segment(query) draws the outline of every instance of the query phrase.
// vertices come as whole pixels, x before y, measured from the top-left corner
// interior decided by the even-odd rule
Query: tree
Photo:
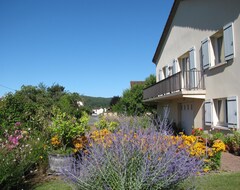
[[[123,94],[121,98],[112,108],[112,110],[117,112],[129,115],[141,115],[148,111],[152,111],[152,107],[148,106],[143,104],[142,99],[143,101],[143,92],[144,88],[156,83],[156,80],[154,75],[150,75],[150,76],[146,78],[144,84],[137,84],[132,87],[132,88],[124,90]]]
[[[120,97],[119,96],[115,96],[111,99],[110,103],[110,107],[114,106],[115,105],[120,101]]]
[[[144,84],[144,88],[146,88],[156,83],[156,76],[152,74],[150,76],[146,78]]]

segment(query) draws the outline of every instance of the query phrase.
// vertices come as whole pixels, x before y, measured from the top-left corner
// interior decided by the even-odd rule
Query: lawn
[[[228,173],[224,172],[224,173],[213,174],[209,174],[201,177],[198,177],[196,182],[197,186],[197,190],[238,190],[240,186],[240,172],[234,173]],[[63,181],[59,180],[55,180],[53,181],[44,183],[34,188],[36,190],[70,190],[75,189]]]
[[[70,190],[74,189],[73,186],[69,185],[69,184],[61,180],[57,179],[58,180],[54,180],[49,182],[45,182],[36,186],[36,187],[32,189],[36,190]]]
[[[229,173],[225,172],[223,173],[213,174],[209,174],[202,177],[199,177],[197,180],[197,189],[217,190],[238,190],[240,186],[240,172],[234,173]]]
[[[235,173],[231,172],[222,172],[220,173],[215,173],[207,174],[203,176],[198,176],[194,182],[196,190],[238,190],[240,185],[240,179],[239,181],[240,176],[240,172]],[[185,187],[189,187],[189,182],[192,186],[192,182],[193,182],[190,178],[190,180],[185,182],[182,186],[181,190],[185,189],[189,189]]]

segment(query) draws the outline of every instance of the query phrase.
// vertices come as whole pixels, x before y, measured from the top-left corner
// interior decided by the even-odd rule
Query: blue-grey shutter
[[[237,120],[238,122],[238,116],[237,101],[237,97],[235,96],[233,97],[228,97],[227,100],[227,119],[228,127],[232,128],[237,127],[238,124]]]
[[[189,62],[190,66],[189,70],[190,68],[189,73],[190,71],[189,75],[190,77],[189,79],[189,83],[190,89],[195,88],[196,88],[197,84],[196,86],[196,52],[195,47],[194,47],[190,49],[189,54]]]
[[[210,60],[209,47],[210,39],[208,38],[202,41],[202,62],[203,66],[202,64],[203,69],[206,69],[210,67],[211,65]]]
[[[233,58],[234,56],[234,40],[233,35],[234,37],[233,30],[233,23],[231,23],[224,26],[223,30],[224,30],[223,34],[224,44],[224,49],[225,61],[227,61]]]
[[[163,80],[163,73],[161,69],[159,71],[159,81]]]
[[[204,106],[205,112],[204,116],[205,114],[205,125],[207,126],[211,126],[212,124],[213,119],[212,121],[212,114],[213,116],[212,111],[212,101],[208,100],[207,102],[206,100]]]
[[[169,69],[168,64],[165,68],[165,72],[164,75],[165,73],[165,78],[169,77]]]
[[[174,59],[173,62],[172,74],[175,74],[179,72],[180,71],[178,59]]]

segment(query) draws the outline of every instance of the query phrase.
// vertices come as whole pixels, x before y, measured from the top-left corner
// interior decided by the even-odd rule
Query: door
[[[186,135],[191,135],[192,131],[192,129],[194,122],[193,108],[193,104],[191,103],[182,103],[180,107],[181,111],[181,126],[183,130]]]
[[[182,58],[181,62],[182,70],[181,68],[182,72],[182,87],[183,89],[187,89],[189,85],[189,57],[184,57],[186,58]]]

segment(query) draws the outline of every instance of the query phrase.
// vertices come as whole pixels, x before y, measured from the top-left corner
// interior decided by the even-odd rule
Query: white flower
[[[40,141],[40,138],[37,138],[38,141]]]

